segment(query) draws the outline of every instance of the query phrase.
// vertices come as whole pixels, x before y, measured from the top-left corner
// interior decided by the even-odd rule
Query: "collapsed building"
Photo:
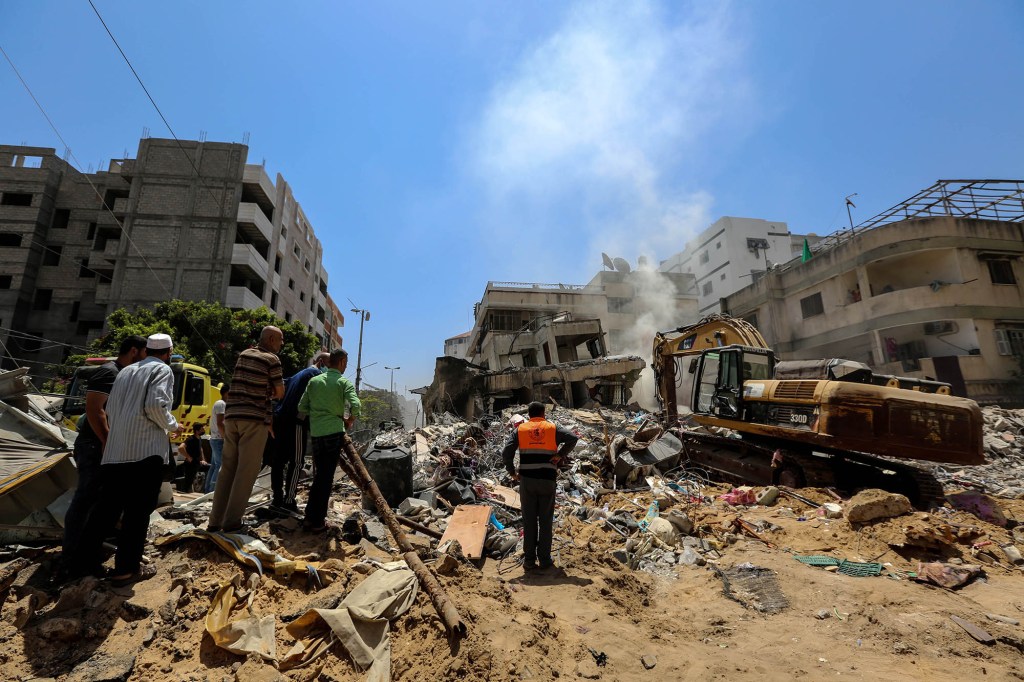
[[[627,405],[634,401],[632,388],[646,364],[637,354],[646,353],[657,328],[677,325],[697,315],[697,290],[693,273],[662,273],[647,269],[632,270],[622,258],[606,259],[606,265],[615,268],[599,272],[586,285],[507,282],[488,282],[482,299],[474,307],[474,329],[445,340],[445,355],[438,358],[432,385],[412,391],[422,396],[426,416],[449,411],[468,419],[534,400],[550,401],[568,407],[583,407],[595,403],[606,405]]]

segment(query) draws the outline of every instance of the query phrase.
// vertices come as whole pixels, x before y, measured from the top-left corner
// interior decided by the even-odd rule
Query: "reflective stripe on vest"
[[[552,460],[556,456],[558,449],[556,438],[556,426],[542,417],[537,417],[518,426],[517,434],[520,457],[520,470],[557,469]]]

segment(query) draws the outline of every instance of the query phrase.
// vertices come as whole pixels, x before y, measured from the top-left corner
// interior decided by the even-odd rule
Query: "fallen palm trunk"
[[[466,633],[466,626],[458,612],[435,577],[423,563],[406,537],[395,515],[375,483],[369,474],[350,437],[346,434],[343,439],[344,453],[340,453],[343,467],[357,485],[372,498],[378,511],[402,552],[406,563],[415,574],[420,584],[429,597],[447,631],[450,636],[464,637]]]

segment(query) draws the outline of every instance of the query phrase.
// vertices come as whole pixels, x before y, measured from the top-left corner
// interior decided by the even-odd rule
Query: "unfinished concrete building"
[[[58,156],[52,148],[0,146],[0,339],[6,363],[59,363],[73,349],[65,344],[81,347],[102,333],[106,316],[118,307],[132,308],[174,298],[215,301],[240,310],[266,306],[288,321],[298,321],[326,342],[327,274],[322,264],[322,246],[287,183],[279,176],[272,182],[261,165],[246,164],[247,147],[243,144],[142,138],[136,158],[113,160],[105,171],[81,174]]]
[[[758,282],[725,298],[728,313],[751,321],[784,360],[841,357],[868,363],[881,373],[937,379],[952,384],[953,393],[985,403],[1020,404],[1022,382],[1019,376],[1024,358],[1024,266],[1020,260],[1024,254],[1024,181],[962,180],[941,181],[850,231],[842,231],[820,243],[807,263],[796,259],[767,273]]]

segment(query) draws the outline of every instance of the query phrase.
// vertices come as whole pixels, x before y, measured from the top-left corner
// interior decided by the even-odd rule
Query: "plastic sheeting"
[[[387,571],[387,566],[368,577],[346,596],[337,609],[312,609],[286,627],[287,631],[298,640],[282,661],[280,667],[282,671],[307,665],[327,651],[336,641],[340,642],[359,671],[368,671],[367,682],[389,682],[391,667],[390,621],[406,612],[415,601],[418,584],[414,572],[403,566]]]

